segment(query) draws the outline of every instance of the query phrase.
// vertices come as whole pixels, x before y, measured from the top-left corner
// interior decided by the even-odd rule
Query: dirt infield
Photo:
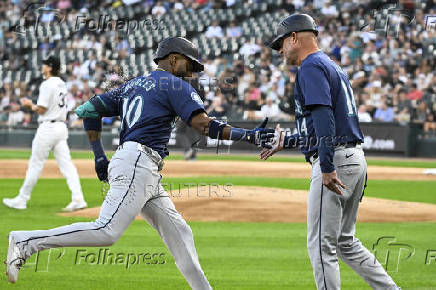
[[[201,161],[191,162],[171,160],[166,162],[162,173],[164,177],[184,177],[207,176],[252,176],[271,177],[294,178],[309,178],[311,166],[307,163],[267,162],[228,161]],[[396,180],[436,180],[436,175],[423,175],[423,169],[417,168],[406,168],[374,166],[369,166],[368,171],[368,178],[373,179]],[[26,172],[28,160],[0,160],[0,178],[24,178]],[[80,177],[85,178],[95,178],[94,163],[92,160],[73,160],[78,169]],[[58,178],[62,176],[54,160],[48,160],[45,165],[41,178]]]
[[[306,222],[307,198],[307,192],[300,190],[288,190],[273,188],[232,186],[223,194],[210,194],[206,188],[194,188],[169,192],[170,196],[180,213],[189,221],[228,221],[251,222]],[[436,221],[436,205],[421,203],[386,200],[375,198],[364,197],[359,212],[358,220],[362,222],[403,222],[426,221]],[[94,218],[98,217],[100,207],[82,210],[72,213],[63,213],[59,215],[70,216],[90,217]],[[139,215],[136,219],[142,219]]]
[[[192,221],[233,221],[256,222],[306,222],[307,191],[287,190],[273,188],[232,186],[229,192],[216,193],[206,189],[206,196],[203,188],[199,191],[195,189],[170,191],[169,193],[176,206],[186,219]],[[166,162],[162,175],[166,177],[230,176],[248,176],[294,178],[310,178],[310,165],[306,163],[223,161],[201,161],[191,162],[170,160]],[[420,203],[393,201],[373,198],[364,198],[359,214],[359,220],[365,222],[436,221],[436,205]],[[368,170],[369,179],[415,180],[436,180],[436,176],[423,174],[423,169],[370,166]],[[23,178],[26,172],[28,160],[0,160],[0,178]],[[81,177],[95,178],[94,165],[93,160],[73,160]],[[47,160],[41,178],[58,178],[62,176],[54,160]],[[96,207],[73,213],[73,215],[88,217],[97,217],[100,209]]]

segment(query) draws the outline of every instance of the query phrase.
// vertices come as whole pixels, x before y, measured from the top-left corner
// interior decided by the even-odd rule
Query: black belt
[[[343,146],[346,148],[354,148],[362,143],[360,142],[349,142],[343,145],[338,145],[338,147]]]
[[[49,122],[52,123],[58,122],[62,122],[64,121],[54,120],[46,120],[44,121],[39,122],[42,123]]]
[[[335,146],[335,148],[338,147],[350,148],[354,148],[362,143],[360,142],[349,142],[347,143]],[[311,155],[308,156],[307,159],[308,162],[311,163],[310,161],[311,157],[314,161],[317,157],[318,159],[318,150],[316,150],[312,152]]]

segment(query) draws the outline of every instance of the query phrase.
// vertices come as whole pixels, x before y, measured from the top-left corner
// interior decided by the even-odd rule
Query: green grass
[[[411,160],[403,159],[405,160],[385,159],[373,158],[369,157],[367,161],[368,165],[377,166],[402,167],[411,168],[436,168],[436,161]],[[249,155],[232,155],[224,154],[216,155],[208,153],[209,154],[200,154],[198,156],[198,160],[218,160],[225,161],[229,160],[240,161],[259,161],[259,158],[257,154]],[[0,159],[29,159],[32,151],[26,150],[14,150],[2,149],[0,152]],[[280,155],[275,156],[264,162],[305,162],[305,158],[301,155],[292,156]],[[93,155],[91,151],[71,151],[72,159],[93,159]],[[183,160],[183,155],[179,153],[171,153],[165,160]],[[107,151],[109,159],[113,155],[113,151]],[[51,152],[48,159],[52,159],[54,158]]]
[[[214,289],[315,289],[312,272],[306,248],[306,225],[302,223],[268,223],[190,222],[195,237],[196,247],[204,270]],[[17,285],[8,284],[4,275],[0,280],[0,289],[116,289],[120,288],[143,289],[190,289],[175,265],[173,259],[155,231],[143,221],[134,221],[119,241],[109,250],[113,253],[133,254],[146,253],[163,253],[165,263],[156,265],[138,264],[126,269],[125,264],[117,265],[92,265],[88,263],[75,264],[77,250],[85,250],[89,253],[99,253],[97,248],[66,248],[63,256],[58,259],[59,250],[54,250],[49,257],[47,251],[40,253],[38,270],[33,264],[34,258],[21,270]],[[357,227],[357,236],[370,250],[377,239],[383,236],[395,236],[398,243],[408,244],[415,249],[414,255],[406,260],[402,252],[398,272],[389,272],[396,282],[405,289],[431,289],[436,286],[434,277],[435,261],[430,265],[425,264],[427,250],[434,249],[434,238],[430,233],[434,232],[436,223],[360,223]],[[26,211],[18,211],[6,208],[0,203],[0,242],[0,259],[5,260],[7,245],[6,235],[12,230],[25,230],[46,229],[90,219],[61,217],[54,214],[69,202],[70,196],[64,179],[41,179],[36,186]],[[249,184],[303,189],[307,189],[308,181],[300,179],[271,179],[217,178],[210,177],[182,179],[165,178],[164,182],[170,183],[187,182],[229,182],[240,185]],[[102,204],[103,197],[100,193],[101,183],[93,179],[82,179],[82,185],[90,207]],[[347,266],[341,263],[342,289],[370,289],[367,285]],[[21,179],[0,179],[0,199],[15,195],[22,181]],[[368,189],[368,195],[374,195],[370,192],[383,189],[390,191],[393,184],[375,180]],[[426,185],[409,191],[427,195],[434,184],[419,182]],[[394,251],[390,246],[382,245],[378,253],[386,253],[387,249]],[[407,195],[405,190],[398,194],[390,196],[400,199]],[[408,182],[396,188],[407,187]],[[388,267],[394,266],[391,259]]]
[[[29,159],[31,155],[31,151],[27,150],[0,150],[0,159]],[[93,155],[92,151],[71,151],[71,155],[73,159],[93,159]],[[54,159],[53,151],[49,153],[49,159]],[[110,152],[110,156],[112,156],[114,152]]]

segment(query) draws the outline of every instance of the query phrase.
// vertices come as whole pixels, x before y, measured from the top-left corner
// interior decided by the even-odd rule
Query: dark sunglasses
[[[281,45],[278,47],[282,48],[283,46],[284,39],[285,39],[291,35],[292,35],[293,32],[290,32],[286,34],[280,39],[279,45]],[[296,31],[295,33],[297,33]]]

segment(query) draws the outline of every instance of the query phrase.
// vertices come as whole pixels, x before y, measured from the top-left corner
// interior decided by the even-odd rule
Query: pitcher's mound
[[[273,188],[241,186],[214,187],[205,185],[181,190],[177,189],[167,190],[177,209],[187,221],[227,221],[250,222],[306,222],[307,198],[307,191],[299,190],[289,190]],[[426,221],[436,221],[436,205],[414,202],[406,202],[364,197],[359,209],[358,220],[362,222],[403,222]],[[101,207],[90,208],[70,213],[62,213],[59,215],[97,218]],[[137,219],[142,218],[138,215]]]

